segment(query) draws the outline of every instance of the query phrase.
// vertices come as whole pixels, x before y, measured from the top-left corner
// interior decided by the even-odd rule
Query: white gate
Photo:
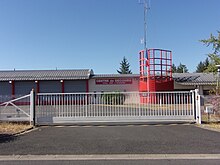
[[[30,93],[30,94],[23,96],[19,97],[13,96],[7,97],[9,96],[0,96],[0,121],[28,121],[32,122],[33,120],[33,108],[34,106],[33,101],[30,100],[33,98],[33,92]]]
[[[198,100],[198,92],[192,91],[186,91],[182,92],[128,92],[88,93],[38,93],[36,96],[36,122],[38,125],[49,124],[57,124],[80,123],[114,122],[139,122],[162,121],[184,121],[193,122],[200,118],[198,109],[198,103],[195,101]]]

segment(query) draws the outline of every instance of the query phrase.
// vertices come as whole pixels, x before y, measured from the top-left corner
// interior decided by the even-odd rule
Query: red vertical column
[[[171,64],[170,74],[171,80],[172,78],[172,52],[170,52],[170,66]]]
[[[160,63],[161,67],[160,65],[161,78],[163,77],[163,54],[162,53],[164,52],[160,51]]]
[[[86,80],[86,91],[88,94],[89,90],[89,80]]]
[[[167,51],[165,51],[165,55],[166,63],[166,78],[167,80],[168,72],[168,60]]]
[[[38,80],[37,85],[37,93],[41,92],[40,91],[40,83],[39,85],[40,82]]]
[[[140,75],[143,79],[144,74],[145,76],[145,70],[144,72],[146,65],[145,66],[146,63],[144,55],[144,50],[143,50],[139,52],[140,58],[139,56],[140,68]]]
[[[36,85],[36,93],[39,93],[40,92],[39,81],[37,80],[35,81]]]
[[[61,80],[62,89],[62,93],[65,93],[65,87],[64,80]]]
[[[152,56],[153,60],[153,65],[152,63],[153,67],[153,76],[155,79],[155,69],[156,71],[155,65],[156,67],[155,62],[155,50],[153,50],[153,58]],[[157,52],[156,51],[156,53],[157,53]]]
[[[15,80],[11,81],[12,93],[12,97],[15,97],[15,82],[14,81]]]
[[[36,94],[35,103],[37,106],[38,102],[38,97],[37,93],[41,92],[40,91],[39,81],[37,80],[35,81],[36,85]]]

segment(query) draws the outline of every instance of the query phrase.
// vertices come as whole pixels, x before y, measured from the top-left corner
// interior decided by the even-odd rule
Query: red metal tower
[[[156,49],[148,49],[148,50],[145,57],[145,52],[146,51],[142,50],[139,52],[140,58],[140,78],[139,91],[142,92],[147,92],[166,91],[170,91],[174,90],[174,82],[172,78],[172,52],[168,50]]]

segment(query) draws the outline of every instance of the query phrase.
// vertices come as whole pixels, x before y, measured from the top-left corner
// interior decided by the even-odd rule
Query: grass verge
[[[218,122],[212,122],[208,123],[204,123],[198,126],[200,127],[206,129],[220,132],[220,123]]]
[[[25,123],[16,123],[4,122],[0,122],[0,134],[5,134],[10,135],[17,134],[24,131],[29,129],[33,127],[29,124]]]

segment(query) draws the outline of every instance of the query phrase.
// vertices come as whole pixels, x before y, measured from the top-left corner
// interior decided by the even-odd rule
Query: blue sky
[[[124,55],[130,63],[133,73],[139,73],[138,53],[143,47],[140,41],[143,36],[143,6],[138,4],[138,0],[0,0],[0,53],[1,59],[0,70],[45,69],[80,69],[84,68],[93,69],[95,73],[115,73]],[[220,0],[150,0],[150,9],[147,16],[148,32],[147,40],[148,48],[155,48],[168,49],[173,52],[173,61],[177,66],[180,62],[186,64],[190,72],[194,72],[199,61],[204,60],[211,49],[204,46],[198,41],[209,37],[210,33],[217,34],[217,30],[220,30],[220,12],[219,8],[220,4]]]

